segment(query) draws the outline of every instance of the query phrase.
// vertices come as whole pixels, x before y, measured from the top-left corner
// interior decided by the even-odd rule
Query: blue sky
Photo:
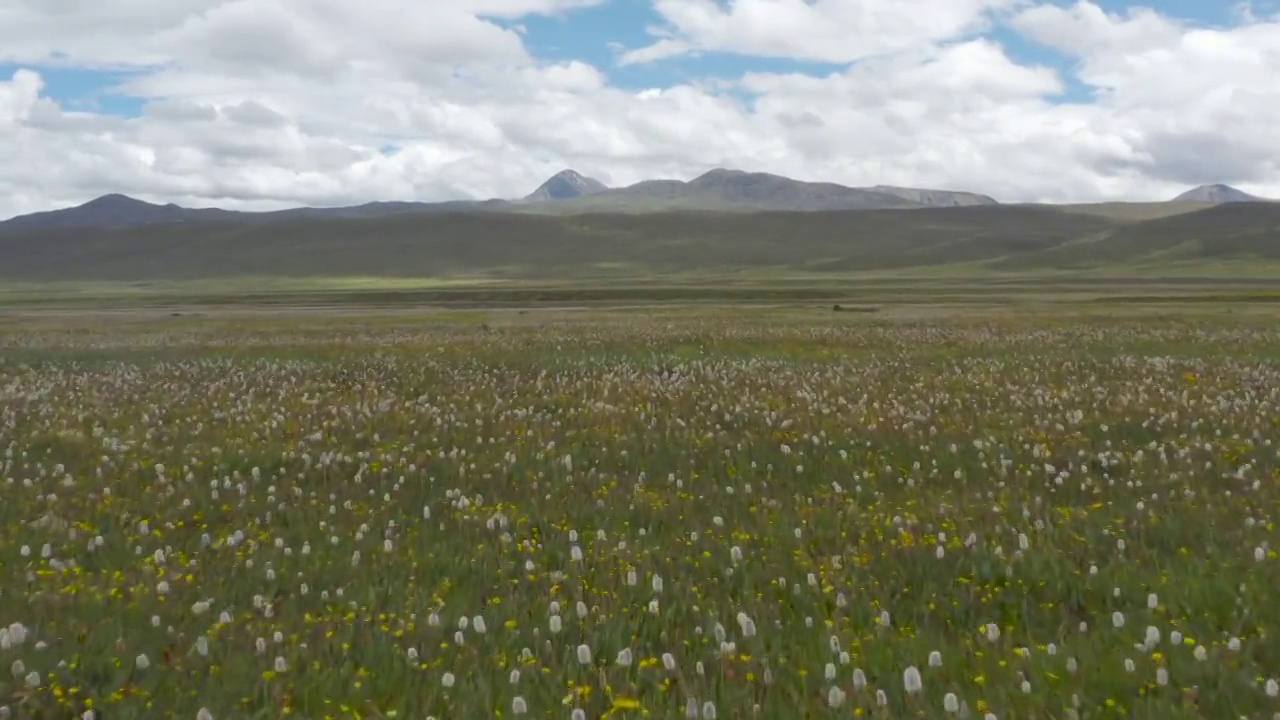
[[[638,0],[610,0],[603,5],[551,16],[532,16],[502,24],[522,27],[526,45],[536,57],[549,61],[576,59],[588,62],[603,71],[615,86],[638,89],[667,86],[700,80],[731,79],[748,72],[803,72],[820,75],[841,69],[838,65],[707,52],[627,66],[615,62],[619,48],[639,48],[653,41],[645,29],[662,23],[649,3]],[[141,112],[146,101],[112,90],[128,77],[128,72],[90,70],[49,65],[21,66],[39,70],[46,84],[45,93],[64,107],[132,118]],[[1238,4],[1215,0],[1149,0],[1140,3],[1123,0],[1095,0],[1106,11],[1120,13],[1135,7],[1147,7],[1196,25],[1220,26],[1234,23]],[[1017,61],[1051,66],[1058,70],[1068,86],[1060,101],[1086,101],[1091,89],[1073,80],[1071,60],[1020,36],[1006,27],[997,27],[990,33]],[[1258,14],[1280,11],[1280,0],[1255,0],[1252,5]],[[10,77],[20,65],[0,63],[0,77]]]
[[[1062,202],[1169,198],[1199,184],[1224,182],[1260,196],[1280,195],[1280,0],[1253,0],[1251,21],[1238,0],[821,0],[601,0],[593,7],[568,10],[583,0],[286,0],[134,0],[110,8],[35,0],[0,2],[0,156],[23,158],[0,169],[0,217],[77,203],[113,191],[177,204],[246,208],[522,196],[565,167],[621,185],[657,178],[690,179],[718,166],[859,186],[878,184],[979,191],[1006,201]],[[845,62],[874,57],[856,73],[812,59]],[[511,16],[528,8],[562,8],[554,14]],[[1080,80],[1084,63],[1106,94]],[[506,20],[476,19],[480,10],[507,13]],[[1140,7],[1155,13],[1131,23],[1125,16]],[[986,42],[960,34],[977,27]],[[128,97],[122,86],[151,97]],[[638,92],[679,86],[679,92]]]

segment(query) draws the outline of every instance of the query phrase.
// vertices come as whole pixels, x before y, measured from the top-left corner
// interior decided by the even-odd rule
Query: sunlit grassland
[[[0,698],[11,717],[190,718],[358,718],[600,718],[995,717],[1274,718],[1280,711],[1280,563],[1276,522],[1280,509],[1280,327],[1254,303],[1247,313],[1220,300],[1181,307],[1084,303],[1021,313],[930,308],[847,314],[820,308],[667,308],[642,312],[439,311],[374,315],[26,316],[0,321]]]

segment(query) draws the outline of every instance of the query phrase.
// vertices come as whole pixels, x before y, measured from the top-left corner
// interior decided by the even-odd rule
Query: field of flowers
[[[561,718],[1205,718],[1280,718],[1280,327],[1236,321],[877,322],[864,318],[630,317],[502,324],[337,320],[268,323],[185,320],[132,326],[0,329],[0,718]]]

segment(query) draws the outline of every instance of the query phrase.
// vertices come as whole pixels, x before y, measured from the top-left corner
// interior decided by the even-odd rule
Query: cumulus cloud
[[[727,0],[655,0],[655,8],[666,23],[655,30],[662,37],[654,44],[625,53],[622,60],[627,63],[646,62],[698,50],[725,51],[744,54],[840,63],[944,41],[988,26],[991,11],[1012,7],[1019,0],[859,0]]]
[[[398,0],[120,0],[109,8],[83,0],[14,0],[0,6],[0,60],[30,68],[0,79],[0,217],[77,203],[111,191],[155,201],[261,209],[294,205],[520,196],[565,166],[621,184],[657,177],[691,178],[715,165],[861,185],[882,183],[975,190],[1009,201],[1165,198],[1201,182],[1231,182],[1250,192],[1280,197],[1280,85],[1280,20],[1240,16],[1234,26],[1210,28],[1172,19],[1150,9],[1110,14],[1089,1],[1067,6],[998,0],[947,0],[932,7],[866,0],[654,1],[663,22],[658,44],[633,52],[629,60],[694,52],[725,52],[838,62],[836,72],[747,73],[724,82],[690,81],[639,91],[610,82],[610,69],[580,60],[542,61],[512,24],[533,13],[571,13],[594,0],[462,0],[430,4]],[[128,118],[73,110],[50,99],[37,68],[51,64],[132,69],[117,91],[148,100],[140,116]],[[1058,54],[1060,62],[1032,62],[981,31],[994,21]]]

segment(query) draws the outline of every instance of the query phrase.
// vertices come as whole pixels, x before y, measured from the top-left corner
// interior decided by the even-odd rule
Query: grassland
[[[407,213],[381,217],[244,222],[203,220],[120,228],[63,228],[25,234],[0,234],[0,282],[195,283],[234,282],[250,277],[287,278],[290,283],[339,282],[346,278],[378,279],[389,284],[430,281],[439,284],[490,282],[623,282],[649,277],[781,274],[817,278],[834,276],[967,274],[972,276],[1009,274],[1152,275],[1167,269],[1196,274],[1227,263],[1245,267],[1249,277],[1273,277],[1280,260],[1280,203],[1246,203],[1189,210],[1180,204],[1164,207],[983,206],[927,209],[800,212],[736,212],[686,211],[565,215],[470,212]]]
[[[840,314],[825,308],[474,311],[218,314],[197,318],[142,311],[111,316],[28,314],[0,321],[0,703],[12,718],[341,718],[945,718],[1280,718],[1280,606],[1276,606],[1280,501],[1280,334],[1273,309],[1218,300],[1172,308],[1125,302],[1008,310],[916,305]]]

